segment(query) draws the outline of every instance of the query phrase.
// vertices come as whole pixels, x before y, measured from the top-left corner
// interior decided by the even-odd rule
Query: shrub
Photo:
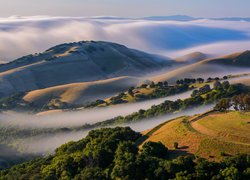
[[[174,149],[178,149],[178,142],[174,142],[174,146],[173,144],[174,148]]]

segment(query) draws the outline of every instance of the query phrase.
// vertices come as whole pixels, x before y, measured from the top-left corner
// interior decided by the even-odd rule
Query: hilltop
[[[98,41],[99,42],[91,41],[83,41],[85,42],[80,42],[64,44],[59,45],[51,48],[42,53],[30,55],[23,57],[6,64],[0,65],[0,96],[4,96],[15,93],[33,90],[72,83],[85,82],[107,79],[112,77],[129,76],[141,76],[151,72],[165,68],[170,68],[177,63],[176,62],[156,55],[149,54],[136,50],[127,48],[125,46],[113,43]]]
[[[198,62],[204,60],[208,58],[208,55],[201,52],[192,52],[194,53],[190,53],[180,57],[174,59],[178,62],[191,63],[193,63]]]

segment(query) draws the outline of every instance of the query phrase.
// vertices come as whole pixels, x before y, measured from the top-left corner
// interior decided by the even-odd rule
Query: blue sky
[[[0,0],[0,16],[3,17],[14,15],[21,15],[25,16],[38,15],[67,16],[98,16],[107,15],[129,17],[138,17],[158,15],[170,15],[183,14],[198,17],[226,17],[233,16],[250,17],[250,0]]]

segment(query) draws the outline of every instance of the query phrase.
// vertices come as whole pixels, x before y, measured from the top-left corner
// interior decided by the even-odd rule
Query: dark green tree
[[[121,142],[118,146],[117,151],[116,149],[114,163],[115,164],[113,169],[111,175],[113,179],[119,179],[130,180],[135,179],[136,173],[136,157],[138,153],[138,149],[134,143],[130,142]]]

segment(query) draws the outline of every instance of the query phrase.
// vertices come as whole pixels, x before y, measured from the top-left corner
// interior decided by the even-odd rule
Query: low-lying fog
[[[52,135],[47,135],[37,136],[30,138],[22,139],[22,141],[20,147],[27,153],[36,153],[41,154],[52,153],[56,148],[65,143],[71,141],[75,141],[79,140],[83,138],[88,134],[89,130],[84,130],[86,131],[69,132],[63,133],[59,133]],[[134,130],[140,132],[149,129],[153,128],[158,125],[162,123],[177,117],[185,115],[193,115],[203,113],[209,110],[214,106],[212,105],[209,105],[205,106],[199,107],[181,112],[156,118],[142,120],[141,122],[133,123],[122,125],[120,126],[128,126],[132,128]]]
[[[207,111],[213,108],[214,106],[214,104],[209,105],[203,106],[202,106],[187,110],[178,113],[174,113],[170,115],[162,116],[157,118],[153,118],[151,119],[145,120],[131,124],[127,124],[123,126],[129,126],[134,130],[139,132],[147,130],[155,127],[160,124],[172,119],[182,116],[192,116],[192,115],[205,113]]]
[[[16,126],[26,128],[48,128],[55,127],[53,128],[69,127],[73,127],[80,126],[86,124],[91,124],[102,121],[107,120],[119,116],[124,116],[132,113],[137,111],[141,109],[149,109],[153,105],[157,105],[167,100],[171,100],[184,99],[191,96],[192,91],[187,92],[176,95],[157,99],[140,102],[123,105],[112,106],[105,108],[99,108],[80,111],[68,112],[63,112],[52,114],[38,116],[38,115],[19,113],[12,112],[0,113],[0,123],[2,126],[7,125]]]
[[[87,123],[91,124],[109,119],[120,115],[124,116],[132,113],[141,109],[147,109],[154,105],[159,104],[166,100],[170,100],[183,99],[189,97],[192,91],[188,91],[188,92],[173,96],[162,98],[136,103],[124,105],[114,106],[109,107],[82,111],[76,112],[64,112],[56,114],[46,115],[40,116],[27,114],[23,114],[11,112],[5,113],[0,114],[0,126],[16,126],[29,129],[30,128],[48,128],[75,127],[83,125]],[[88,134],[89,130],[83,131],[67,132],[63,132],[47,135],[38,135],[33,137],[22,139],[17,139],[17,143],[19,147],[27,153],[37,153],[41,154],[52,153],[56,148],[65,143],[73,140],[74,141],[84,138]],[[149,119],[144,120],[139,122],[121,125],[130,127],[136,131],[143,131],[154,127],[162,123],[177,117],[185,115],[191,115],[203,113],[211,109],[214,105],[207,105],[188,110],[182,112],[170,114],[165,116]],[[249,79],[250,76],[237,77],[239,78],[230,79],[231,82],[237,82]]]

